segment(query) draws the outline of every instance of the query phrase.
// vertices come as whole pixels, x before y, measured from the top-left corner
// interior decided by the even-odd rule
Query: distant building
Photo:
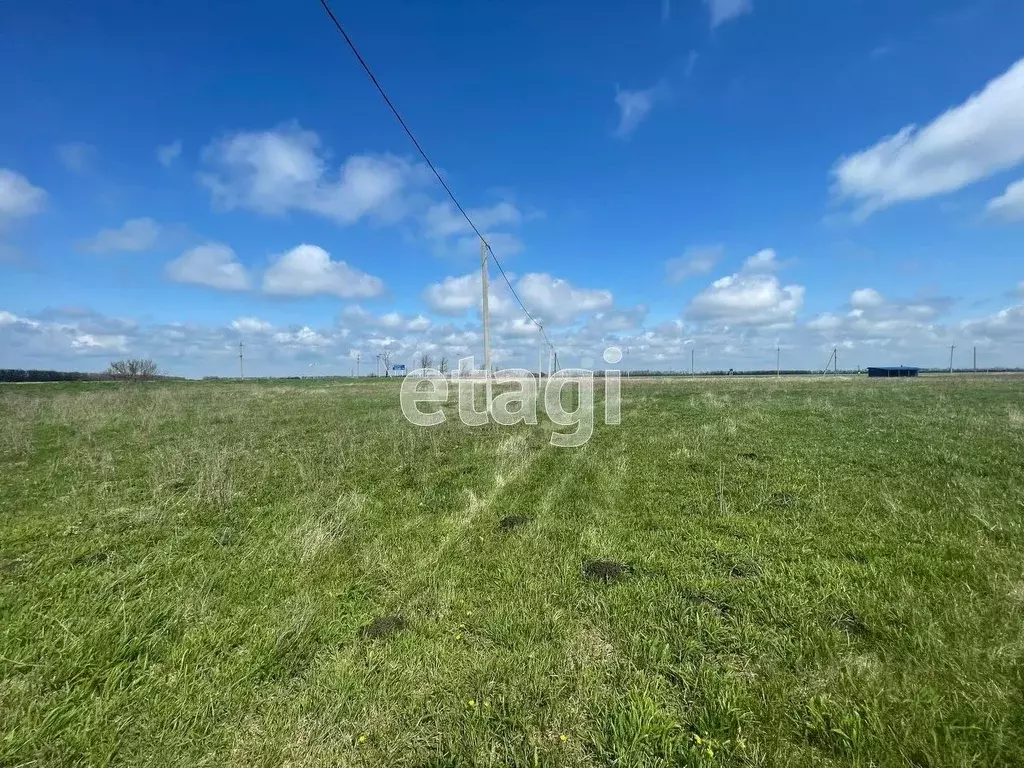
[[[917,367],[894,366],[874,367],[868,366],[867,371],[869,377],[917,377],[921,369]]]

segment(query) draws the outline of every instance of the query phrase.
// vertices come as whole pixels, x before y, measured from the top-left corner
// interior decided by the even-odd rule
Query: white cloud
[[[610,291],[575,288],[567,281],[541,273],[529,273],[516,281],[516,290],[529,311],[544,324],[565,324],[581,314],[610,308],[614,302]],[[431,284],[424,292],[423,298],[429,307],[437,313],[456,316],[481,307],[482,292],[479,272],[473,272],[459,277],[448,277],[440,283]],[[492,317],[502,319],[512,319],[523,313],[500,277],[490,282],[489,307]]]
[[[431,205],[424,215],[427,236],[441,238],[459,234],[466,234],[472,231],[470,225],[449,201]],[[504,200],[490,207],[471,209],[466,212],[481,231],[508,224],[516,225],[522,222],[524,217],[521,211],[514,205]]]
[[[839,160],[833,170],[836,192],[842,197],[861,201],[860,215],[865,215],[894,204],[952,192],[996,173],[1013,167],[1024,161],[1024,59],[1020,59],[1008,70],[988,83],[982,91],[973,95],[961,104],[948,110],[923,128],[908,124],[895,135],[883,139],[870,148]]]
[[[0,168],[0,224],[9,219],[28,217],[41,211],[45,204],[47,195],[44,190],[31,184],[25,177],[11,170]]]
[[[231,323],[231,328],[243,333],[266,333],[272,330],[273,326],[268,322],[255,317],[242,316],[238,318]]]
[[[805,289],[799,285],[782,286],[774,275],[748,272],[742,272],[718,279],[693,299],[687,311],[687,317],[694,320],[716,323],[727,326],[736,325],[768,325],[792,323],[802,305]]]
[[[850,300],[851,307],[855,309],[862,309],[882,306],[884,302],[883,296],[876,290],[869,288],[855,290],[851,295]]]
[[[474,308],[479,308],[482,303],[482,290],[480,274],[476,271],[465,275],[446,277],[442,282],[429,285],[423,293],[423,299],[432,310],[441,314],[452,315],[461,315]],[[492,282],[489,293],[489,309],[493,312],[504,307],[504,300],[497,295]]]
[[[107,335],[79,334],[74,337],[71,342],[71,347],[76,350],[99,351],[112,351],[123,352],[127,350],[127,337],[123,335]]]
[[[422,332],[428,330],[432,324],[430,320],[421,314],[419,314],[414,318],[413,318],[406,323],[406,330],[413,332]]]
[[[89,171],[98,153],[95,147],[83,142],[69,142],[57,146],[56,150],[58,158],[67,170],[77,173],[85,173]]]
[[[121,227],[101,230],[97,235],[81,243],[80,247],[84,250],[95,253],[126,252],[142,252],[150,249],[156,244],[161,232],[160,224],[150,218],[140,218],[126,221]]]
[[[305,326],[295,331],[280,332],[273,335],[273,341],[282,345],[298,347],[325,347],[333,343],[331,338],[315,331],[307,326]]]
[[[578,288],[571,285],[568,281],[542,273],[532,273],[523,276],[517,283],[517,291],[527,308],[543,322],[567,323],[581,314],[612,308],[613,296],[610,291]]]
[[[782,268],[784,265],[777,261],[776,253],[772,248],[767,248],[759,251],[750,257],[745,261],[742,269],[746,272],[771,272],[776,271]]]
[[[700,246],[687,249],[683,256],[669,259],[665,264],[668,282],[673,283],[680,283],[692,276],[706,274],[711,271],[723,254],[723,248],[719,246]]]
[[[337,171],[332,170],[316,133],[302,130],[296,123],[272,131],[235,133],[218,140],[204,149],[202,157],[211,169],[200,175],[200,182],[210,190],[215,203],[227,209],[245,208],[269,215],[283,214],[292,210],[300,210],[324,216],[342,224],[351,224],[367,216],[396,221],[406,212],[402,194],[409,186],[426,178],[422,168],[395,156],[354,155],[345,160]]]
[[[752,0],[703,0],[708,7],[710,18],[710,26],[714,28],[726,22],[745,14],[750,13],[753,9]]]
[[[1003,309],[986,317],[963,322],[960,327],[962,332],[971,336],[973,340],[997,341],[1003,344],[1010,342],[1019,344],[1020,339],[1024,338],[1024,303],[1016,306]],[[1019,366],[1019,357],[1015,364]]]
[[[616,88],[615,101],[619,110],[619,122],[613,134],[619,138],[628,138],[637,127],[646,119],[657,102],[667,95],[667,86],[661,82],[650,88],[632,91]]]
[[[187,250],[177,259],[166,264],[166,273],[172,280],[182,283],[201,285],[223,290],[245,290],[249,288],[249,277],[244,267],[237,259],[235,252],[228,245],[211,242]]]
[[[1024,220],[1024,178],[1008,185],[1003,194],[989,201],[987,205],[987,211],[991,214],[1008,221]]]
[[[22,317],[6,311],[0,311],[0,327],[20,325],[28,327],[35,327],[39,324],[37,321]]]
[[[318,294],[331,294],[346,298],[366,298],[378,296],[384,291],[384,284],[380,279],[360,271],[343,261],[332,261],[328,252],[318,246],[302,244],[283,254],[279,255],[265,273],[263,279],[263,292],[270,294],[296,296],[306,296]]]
[[[487,232],[485,237],[492,251],[497,255],[499,259],[520,253],[524,248],[523,244],[515,235],[499,232]],[[480,252],[480,240],[474,235],[458,238],[455,243],[454,252],[461,256],[478,256]]]
[[[157,159],[165,168],[169,168],[182,154],[183,145],[182,140],[178,139],[168,144],[158,146],[156,151]]]

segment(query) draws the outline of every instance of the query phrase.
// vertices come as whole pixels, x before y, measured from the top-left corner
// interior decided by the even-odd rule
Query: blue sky
[[[612,342],[628,350],[623,366],[688,369],[692,348],[699,368],[771,368],[777,345],[791,367],[822,366],[835,345],[844,364],[943,364],[953,343],[962,351],[977,344],[981,364],[1024,365],[1024,34],[1024,5],[1010,0],[643,0],[639,2],[382,2],[336,4],[335,10],[459,198],[483,228],[529,309],[543,321],[564,365],[589,364]],[[52,367],[94,370],[125,354],[152,356],[169,372],[187,375],[234,374],[238,341],[244,340],[251,374],[351,373],[357,353],[366,361],[386,349],[397,363],[481,353],[477,245],[316,2],[9,2],[0,3],[0,70],[7,106],[0,120],[0,367]],[[498,281],[492,293],[497,363],[536,365],[537,336]]]

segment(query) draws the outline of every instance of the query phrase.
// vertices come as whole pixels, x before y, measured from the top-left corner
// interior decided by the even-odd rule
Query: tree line
[[[179,378],[163,375],[154,361],[147,359],[135,358],[111,362],[106,371],[97,372],[64,371],[32,369],[0,369],[0,382],[25,383],[65,382],[74,381],[143,381]]]

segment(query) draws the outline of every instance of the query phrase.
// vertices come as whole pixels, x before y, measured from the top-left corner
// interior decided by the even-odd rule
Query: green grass
[[[549,447],[550,426],[413,428],[402,419],[393,382],[13,385],[0,390],[0,764],[493,766],[820,765],[1020,765],[1024,754],[1024,381],[1009,377],[914,380],[702,380],[624,383],[621,427],[598,425],[591,443],[577,450]],[[621,580],[584,579],[582,563],[605,558],[633,566]],[[386,615],[401,615],[405,628],[374,639],[361,630]],[[526,515],[529,523],[504,532],[498,523],[506,515]]]

